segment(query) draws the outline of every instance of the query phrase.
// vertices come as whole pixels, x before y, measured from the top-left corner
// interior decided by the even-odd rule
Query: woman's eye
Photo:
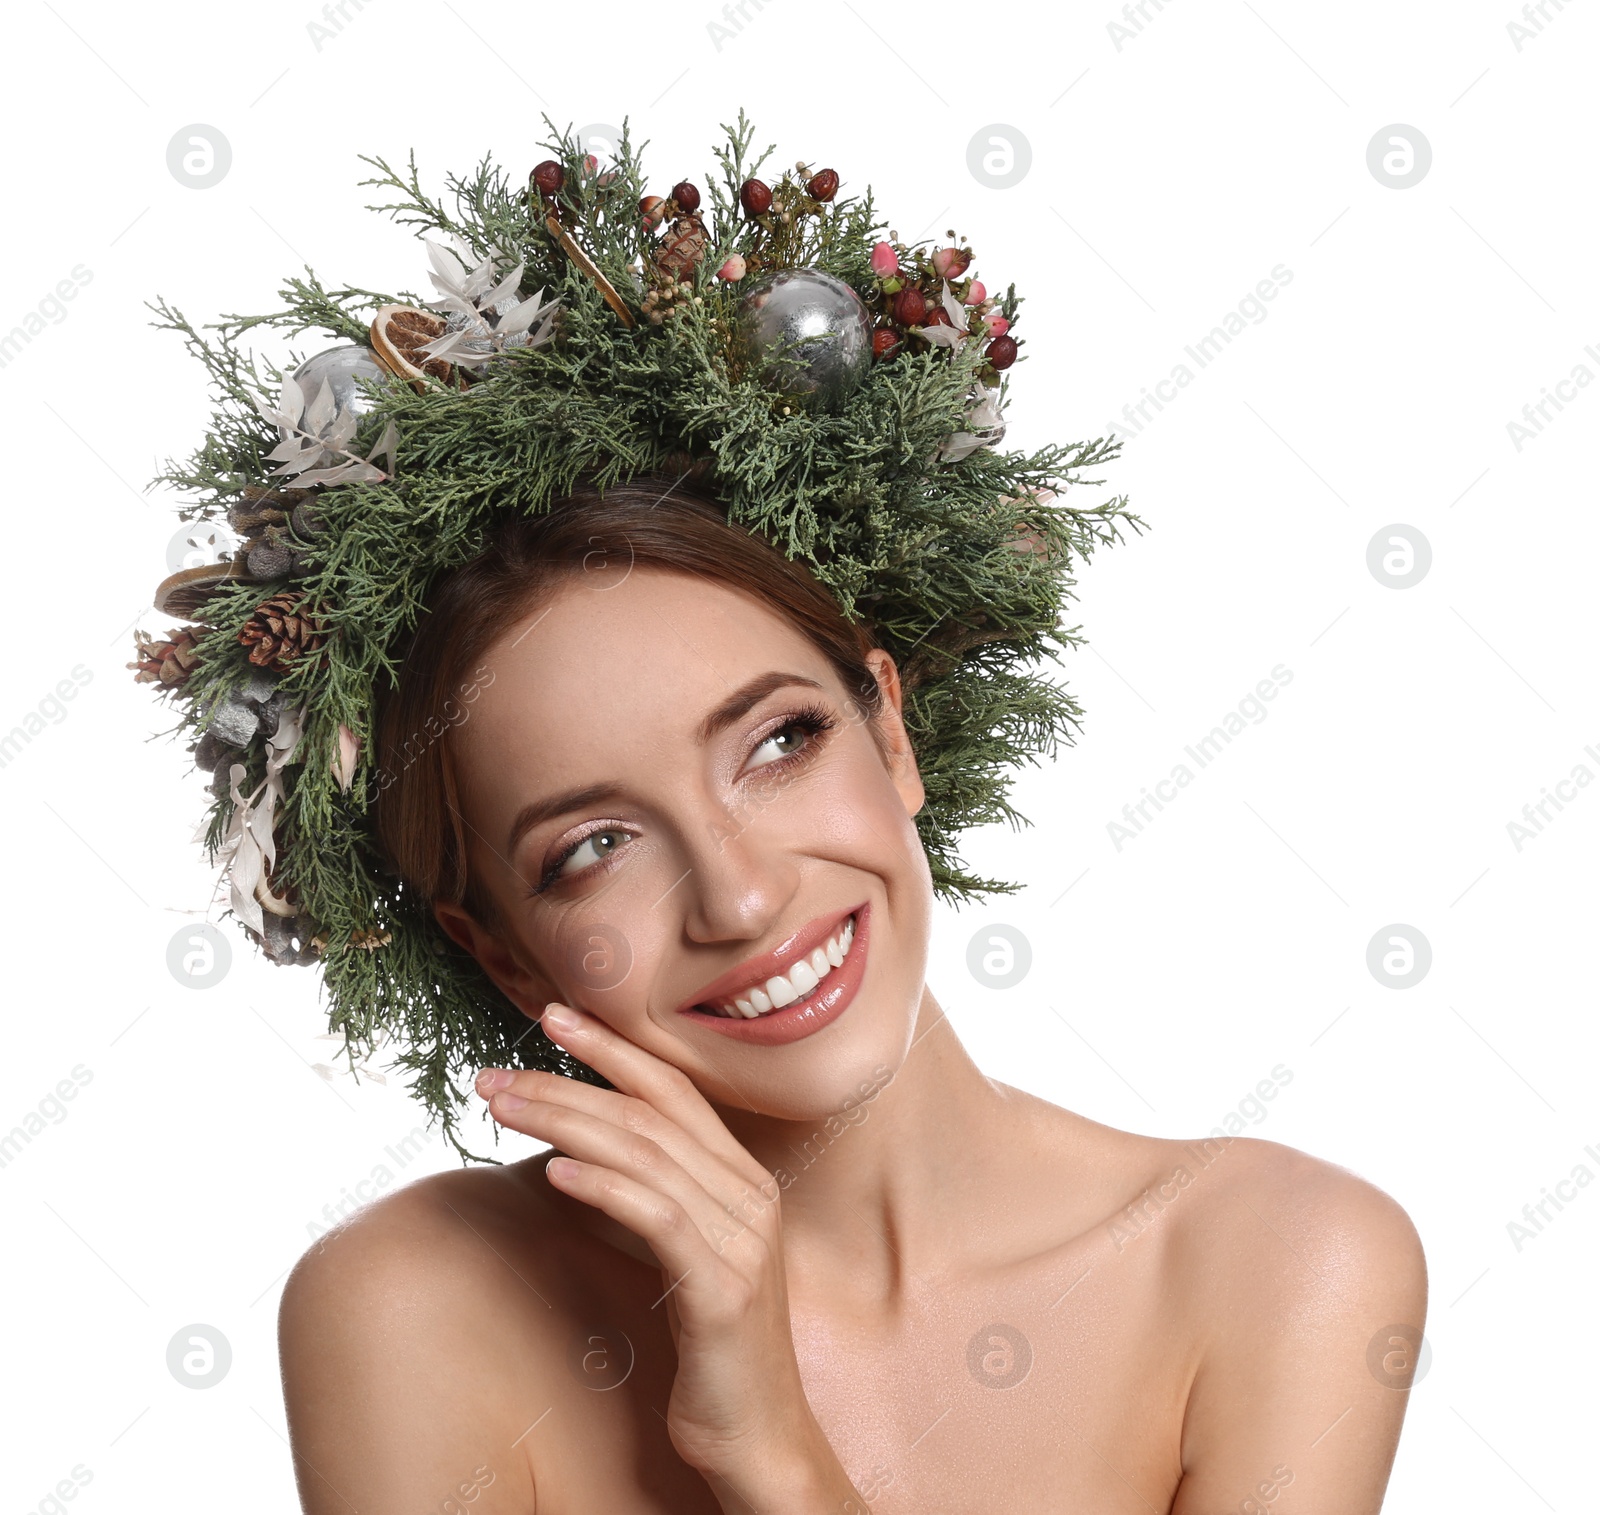
[[[577,845],[562,861],[556,871],[558,876],[571,876],[578,873],[611,855],[627,842],[630,834],[622,830],[613,828],[592,833]]]
[[[760,766],[792,756],[803,749],[815,733],[798,722],[793,722],[780,728],[758,745],[750,758],[750,767]]]

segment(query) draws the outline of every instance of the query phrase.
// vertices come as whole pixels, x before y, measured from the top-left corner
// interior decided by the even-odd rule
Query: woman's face
[[[457,906],[439,905],[438,919],[524,1012],[536,1018],[550,999],[577,1005],[684,1071],[713,1102],[797,1121],[835,1110],[905,1058],[921,998],[931,917],[931,879],[913,820],[924,795],[899,715],[899,682],[886,654],[871,656],[883,699],[876,739],[825,656],[780,617],[741,592],[677,573],[636,567],[624,572],[576,575],[493,644],[471,717],[449,735],[472,868],[500,908],[502,929],[488,932]]]

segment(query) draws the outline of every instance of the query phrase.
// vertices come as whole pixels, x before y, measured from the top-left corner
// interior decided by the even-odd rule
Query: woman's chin
[[[736,1071],[732,1059],[722,1060],[695,1081],[731,1124],[751,1115],[839,1132],[863,1120],[904,1063],[907,1040],[904,1023],[891,1027],[881,1021],[848,1034],[842,1023],[834,1030],[841,1034],[825,1048],[817,1046],[815,1059],[797,1047],[798,1056],[785,1059],[783,1068],[762,1068],[760,1054],[753,1049],[740,1059],[745,1065]]]

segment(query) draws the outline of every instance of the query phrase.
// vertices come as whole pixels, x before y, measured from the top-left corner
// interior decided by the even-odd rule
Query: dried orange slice
[[[377,358],[396,376],[409,380],[420,392],[425,376],[464,387],[466,382],[452,364],[442,359],[431,358],[420,351],[421,347],[446,333],[446,319],[434,313],[402,305],[385,305],[378,309],[371,326],[370,345]]]
[[[195,566],[175,572],[159,584],[153,598],[154,608],[164,614],[192,621],[202,620],[206,603],[212,594],[227,584],[246,577],[233,561]]]

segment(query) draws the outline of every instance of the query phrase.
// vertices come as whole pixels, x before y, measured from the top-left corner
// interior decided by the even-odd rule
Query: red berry
[[[836,171],[829,169],[820,170],[807,181],[806,190],[811,197],[819,201],[826,202],[832,199],[839,185],[839,177]]]
[[[1018,345],[1014,339],[1007,335],[1002,335],[991,338],[985,352],[989,365],[997,371],[1009,368],[1015,361],[1018,354]]]
[[[682,181],[673,187],[671,197],[677,204],[680,210],[686,213],[692,213],[698,208],[701,198],[699,189],[690,181]]]
[[[562,165],[554,160],[546,160],[536,165],[532,172],[532,177],[535,184],[544,195],[552,196],[558,193],[563,187],[565,175]]]
[[[924,323],[927,311],[926,301],[920,291],[914,287],[906,287],[895,297],[893,308],[894,319],[904,326],[920,325]]]
[[[772,203],[772,191],[766,184],[758,179],[751,178],[744,182],[740,190],[741,205],[748,217],[755,218],[767,213]]]
[[[875,358],[885,358],[893,354],[900,347],[900,336],[892,328],[881,327],[874,330],[872,334],[872,350]]]
[[[933,325],[937,324],[952,325],[951,319],[942,306],[936,306],[930,310],[924,323],[926,325]]]

